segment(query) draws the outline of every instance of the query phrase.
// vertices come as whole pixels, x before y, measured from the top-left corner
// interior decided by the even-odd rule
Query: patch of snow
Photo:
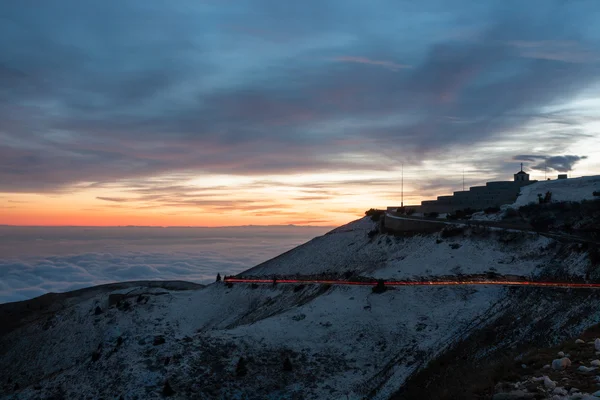
[[[563,396],[565,396],[569,394],[569,393],[565,388],[561,387],[555,387],[553,391],[552,390],[552,394]]]
[[[484,211],[480,211],[472,214],[472,215],[471,219],[475,221],[501,221],[503,217],[504,213],[503,209],[501,211],[493,213],[485,213]]]
[[[546,181],[540,181],[530,185],[524,186],[521,190],[520,194],[513,206],[517,208],[519,207],[538,202],[538,193],[543,195],[548,191],[552,192],[552,201],[578,201],[594,199],[593,192],[600,190],[600,175],[593,176]]]
[[[556,383],[547,376],[544,376],[543,378],[544,386],[548,389],[552,389],[556,388]]]

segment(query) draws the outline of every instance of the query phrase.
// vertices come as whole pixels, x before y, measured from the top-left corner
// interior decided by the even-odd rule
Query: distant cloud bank
[[[0,303],[29,299],[50,292],[63,292],[106,283],[136,280],[184,280],[199,283],[211,283],[217,274],[236,274],[326,232],[330,228],[282,227],[205,228],[34,228],[0,227],[0,299]]]

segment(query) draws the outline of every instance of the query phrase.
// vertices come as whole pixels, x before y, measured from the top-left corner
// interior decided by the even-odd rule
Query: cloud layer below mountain
[[[252,227],[213,229],[189,228],[29,228],[0,227],[0,303],[28,299],[49,292],[62,292],[105,283],[136,280],[184,280],[199,283],[212,283],[217,274],[235,274],[277,255],[326,232],[329,228],[287,227]]]

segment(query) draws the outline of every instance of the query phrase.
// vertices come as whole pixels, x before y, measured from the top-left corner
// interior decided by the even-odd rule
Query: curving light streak
[[[539,287],[572,288],[591,289],[600,289],[600,283],[551,282],[522,281],[502,280],[485,280],[459,281],[446,280],[442,281],[384,281],[384,286],[457,286],[468,285],[472,286],[477,285],[516,286]],[[365,281],[323,280],[281,279],[276,279],[276,284],[321,284],[342,285],[365,286],[373,286],[377,285],[378,281]],[[244,283],[271,284],[275,281],[272,279],[255,279],[233,278],[225,278],[224,283]]]

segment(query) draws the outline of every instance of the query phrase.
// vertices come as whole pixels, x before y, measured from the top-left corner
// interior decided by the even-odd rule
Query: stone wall
[[[432,212],[447,213],[468,208],[475,209],[485,209],[489,207],[498,207],[505,204],[512,204],[518,197],[521,187],[537,182],[535,181],[504,181],[500,182],[489,182],[484,186],[478,186],[472,187],[467,191],[460,191],[448,196],[440,196],[435,200],[423,201],[418,212],[427,213]]]
[[[431,220],[416,220],[400,218],[394,216],[386,213],[384,223],[386,229],[395,232],[419,232],[428,233],[441,231],[447,224],[447,222]]]

